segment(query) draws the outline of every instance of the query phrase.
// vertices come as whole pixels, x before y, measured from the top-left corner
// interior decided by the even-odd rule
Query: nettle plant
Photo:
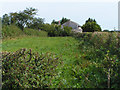
[[[33,53],[31,49],[29,50],[23,49],[21,49],[15,52],[16,53],[12,53],[6,52],[2,53],[2,87],[3,89],[16,88],[30,88],[34,87],[38,88],[39,87],[41,88],[48,87],[52,84],[51,81],[57,74],[56,70],[57,66],[61,64],[62,63],[61,58],[56,55],[49,52],[45,53],[46,54]]]

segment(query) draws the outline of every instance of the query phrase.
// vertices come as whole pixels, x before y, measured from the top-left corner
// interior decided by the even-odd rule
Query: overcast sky
[[[63,17],[65,17],[72,20],[72,21],[76,22],[82,26],[89,17],[95,19],[96,19],[97,23],[101,26],[103,30],[106,29],[112,30],[115,26],[115,28],[118,29],[118,1],[120,0],[1,0],[0,3],[0,17],[6,13],[14,12],[18,11],[17,12],[24,10],[27,7],[32,7],[38,9],[37,17],[45,18],[45,22],[47,23],[51,23],[53,19],[58,20],[59,20]]]

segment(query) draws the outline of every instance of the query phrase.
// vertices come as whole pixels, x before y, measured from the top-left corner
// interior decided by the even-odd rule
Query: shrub
[[[22,30],[18,28],[19,27],[12,25],[8,25],[10,26],[3,26],[2,29],[2,34],[3,38],[13,37],[22,36],[20,35],[25,35],[23,31],[22,33]]]
[[[48,32],[48,36],[52,37],[59,36],[70,36],[71,35],[71,31],[73,29],[69,27],[65,27],[61,28],[61,25],[57,25],[53,24],[49,25],[51,24],[44,24],[41,28],[41,30]]]
[[[14,25],[9,25],[7,26],[3,26],[2,29],[2,34],[3,38],[12,38],[22,36],[33,36],[46,37],[48,36],[48,33],[44,31],[40,31],[32,29],[26,28],[25,28],[23,32],[21,29]]]
[[[2,88],[4,89],[21,88],[33,88],[31,87],[40,88],[48,87],[52,84],[51,81],[57,74],[56,70],[57,66],[61,64],[61,58],[54,54],[50,53],[40,54],[32,52],[32,50],[21,49],[13,53],[7,52],[3,52],[2,55],[3,55],[2,60]]]
[[[120,70],[119,72],[120,66],[120,45],[119,43],[120,39],[119,37],[120,33],[112,32],[107,32],[109,33],[104,32],[104,33],[99,32],[95,33],[97,32],[93,33],[84,33],[75,35],[73,36],[79,40],[79,48],[81,52],[82,53],[83,53],[82,57],[83,57],[88,61],[86,62],[91,61],[89,62],[93,63],[86,68],[82,68],[83,72],[77,72],[75,73],[81,76],[82,75],[78,73],[83,73],[86,77],[86,74],[89,81],[81,85],[80,83],[79,86],[80,84],[83,88],[84,86],[88,87],[92,87],[113,88],[119,88],[120,81],[118,80],[120,76]],[[85,78],[81,81],[81,82],[85,80]],[[84,65],[82,64],[81,64],[82,66]],[[80,65],[79,68],[81,67]],[[86,72],[88,73],[85,73]]]
[[[33,29],[25,28],[24,31],[25,34],[29,36],[36,36],[43,37],[47,37],[48,34],[46,33],[48,32],[35,30]]]

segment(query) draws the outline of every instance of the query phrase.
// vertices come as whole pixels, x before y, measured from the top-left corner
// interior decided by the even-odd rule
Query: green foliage
[[[16,50],[24,47],[28,48],[32,48],[36,51],[45,53],[49,51],[50,52],[57,53],[57,57],[62,57],[58,61],[62,59],[64,63],[60,64],[56,69],[54,78],[45,79],[48,81],[44,81],[48,84],[47,85],[42,82],[45,86],[45,87],[54,88],[108,88],[109,85],[109,88],[120,88],[120,80],[119,82],[120,76],[120,33],[112,32],[97,32],[91,33],[93,32],[88,32],[86,33],[75,33],[74,36],[76,38],[68,37],[50,37],[46,38],[38,37],[32,37],[13,40],[7,40],[3,42],[3,50],[6,51],[16,51]],[[34,80],[35,82],[38,80]],[[32,85],[34,84],[28,83]],[[33,66],[31,67],[34,67],[34,63]],[[50,27],[49,24],[48,27]]]
[[[28,26],[30,22],[32,22],[34,15],[36,15],[37,9],[33,8],[25,8],[27,9],[21,12],[22,11],[20,11],[17,16],[17,21],[16,22],[17,26],[18,26],[23,30],[26,24]]]
[[[28,24],[28,26],[26,27],[39,30],[43,25],[44,23],[44,19],[40,18],[34,18],[32,22]]]
[[[16,25],[22,30],[25,28],[23,27],[28,27],[31,22],[34,21],[34,15],[36,15],[37,11],[37,9],[30,7],[32,8],[26,8],[26,10],[21,11],[13,13],[8,14],[10,15],[7,14],[3,15],[2,21],[3,25],[9,25],[13,24]]]
[[[36,36],[43,37],[47,37],[48,34],[46,33],[48,32],[35,30],[33,29],[25,28],[24,31],[25,34],[29,36]]]
[[[24,32],[23,30],[22,32],[21,29],[14,25],[11,25],[7,26],[3,25],[2,29],[2,33],[3,39],[8,38],[12,38],[22,36],[36,36],[43,37],[47,37],[48,34],[46,33],[48,32],[35,30],[33,29],[25,28]]]
[[[70,20],[71,19],[64,18],[63,16],[62,20],[60,20],[61,25]]]
[[[120,54],[119,48],[120,50],[119,42],[120,38],[119,37],[119,33],[112,32],[114,33],[109,32],[109,33],[102,32],[100,33],[84,33],[76,35],[75,35],[78,40],[80,40],[80,43],[79,48],[83,54],[84,52],[85,54],[84,58],[88,60],[93,64],[86,68],[89,70],[88,73],[90,76],[88,79],[89,81],[91,78],[90,84],[86,84],[89,85],[91,86],[89,87],[95,86],[93,87],[115,88],[119,88],[120,81],[116,82],[116,80],[118,80],[120,76],[119,72],[120,66],[120,57],[119,52]],[[99,70],[91,74],[95,77],[91,77],[91,75],[90,74],[94,69]],[[93,66],[94,65],[96,65],[92,68],[89,68]],[[94,81],[94,79],[95,78],[98,80]],[[93,83],[94,82],[96,83]],[[83,84],[84,86],[84,83]]]
[[[31,87],[37,88],[41,88],[48,87],[52,84],[51,81],[57,74],[56,69],[58,65],[62,63],[60,57],[51,53],[40,54],[32,52],[32,50],[21,49],[13,53],[5,52],[2,53],[3,57],[2,60],[2,88],[5,89],[22,88],[33,88]]]
[[[83,26],[82,25],[83,32],[88,32],[101,31],[101,27],[99,26],[95,20],[94,18],[94,20],[89,18]]]
[[[3,38],[7,38],[11,37],[11,38],[25,35],[24,32],[23,32],[17,27],[13,25],[7,26],[4,25],[2,28],[2,34]]]
[[[48,35],[52,37],[57,36],[70,36],[71,34],[71,32],[72,28],[70,27],[66,27],[64,26],[62,30],[61,25],[57,25],[53,24],[49,25],[51,24],[43,24],[45,25],[41,25],[43,26],[39,28],[42,30],[48,32]]]
[[[109,87],[113,88],[120,87],[116,84],[113,84],[117,82],[115,81],[118,79],[120,79],[119,76],[120,78],[120,72],[119,74],[120,70],[119,72],[120,66],[120,62],[117,56],[118,55],[111,55],[110,51],[108,50],[106,55],[105,56],[103,63],[103,66],[102,64],[104,72],[108,75],[108,88],[111,88]],[[119,81],[118,83],[120,83]]]
[[[61,25],[70,20],[70,19],[65,18],[63,17],[60,21],[60,23]],[[57,21],[53,20],[51,24],[59,24],[59,21]]]
[[[51,24],[58,24],[58,21],[53,20]]]
[[[5,25],[10,25],[10,16],[9,18],[8,14],[4,14],[2,20],[2,24]]]
[[[109,30],[103,30],[103,32],[109,32]]]

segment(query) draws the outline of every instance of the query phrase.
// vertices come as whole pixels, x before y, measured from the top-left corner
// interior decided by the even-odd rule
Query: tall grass
[[[10,38],[11,36],[11,38],[20,36],[25,35],[23,31],[22,33],[22,30],[17,27],[13,25],[9,25],[11,26],[3,26],[2,29],[2,37],[5,38]]]
[[[47,37],[48,33],[44,31],[40,31],[32,29],[26,28],[25,27],[24,32],[25,34],[31,36],[36,36],[43,37]]]
[[[44,31],[40,31],[32,29],[26,28],[22,31],[21,29],[14,25],[10,25],[8,26],[3,26],[2,29],[2,33],[3,39],[7,38],[11,38],[23,36],[34,36],[43,37],[47,37],[48,34],[46,34],[48,33]]]

